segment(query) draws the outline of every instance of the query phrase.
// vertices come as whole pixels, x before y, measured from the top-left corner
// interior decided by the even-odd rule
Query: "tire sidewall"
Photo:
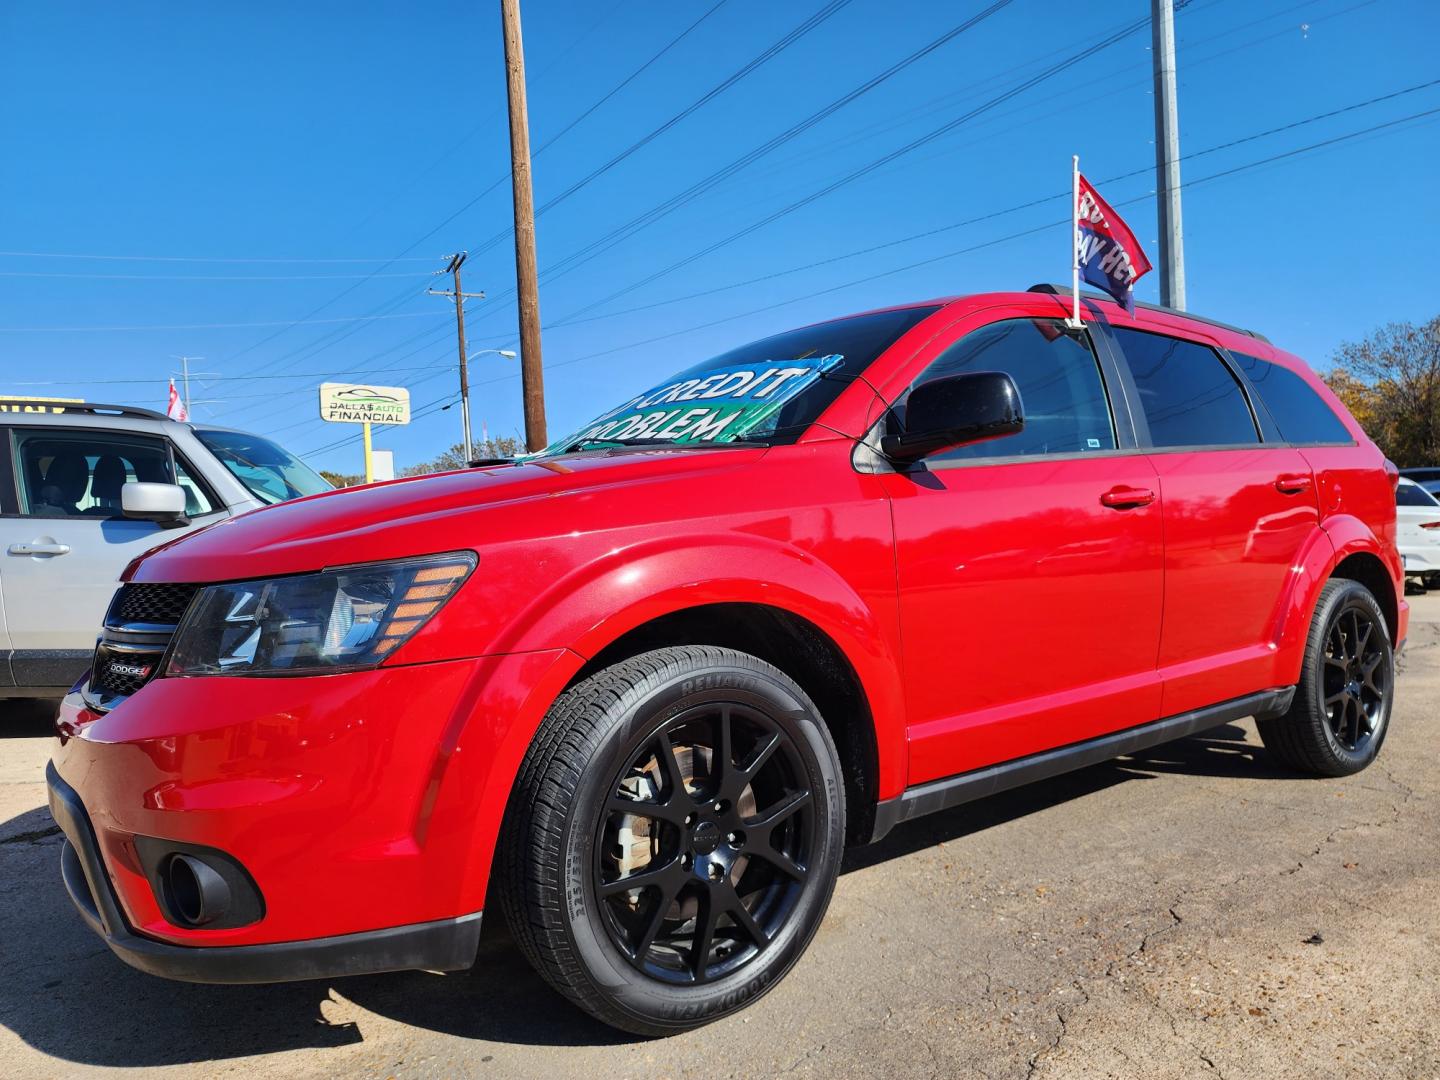
[[[1395,690],[1395,663],[1388,622],[1371,592],[1362,583],[1346,580],[1344,585],[1329,595],[1321,607],[1314,625],[1317,636],[1312,644],[1311,669],[1308,673],[1310,702],[1313,713],[1318,719],[1330,754],[1347,772],[1356,772],[1364,768],[1377,756],[1389,730]],[[1377,730],[1361,749],[1353,751],[1342,745],[1328,722],[1324,688],[1324,645],[1334,623],[1343,613],[1352,609],[1363,610],[1380,630],[1386,680],[1386,686]]]
[[[697,662],[692,670],[674,674],[626,693],[608,712],[610,722],[577,785],[565,821],[560,872],[563,928],[587,978],[619,1009],[657,1031],[687,1029],[743,1008],[779,981],[804,951],[827,909],[843,846],[844,828],[843,784],[834,746],[813,705],[781,676],[723,662]],[[763,710],[793,738],[812,791],[826,796],[815,800],[815,850],[809,867],[810,881],[779,934],[757,957],[734,972],[699,986],[671,985],[646,975],[631,965],[611,941],[595,891],[593,868],[596,826],[611,785],[639,743],[683,711],[710,701],[731,701]]]

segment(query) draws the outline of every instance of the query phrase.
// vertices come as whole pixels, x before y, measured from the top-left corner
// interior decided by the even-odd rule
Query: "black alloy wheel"
[[[835,742],[813,703],[793,680],[769,663],[729,648],[679,645],[644,653],[595,672],[572,686],[554,703],[526,754],[505,816],[496,873],[502,905],[516,942],[544,979],[578,1006],[609,1025],[643,1035],[667,1035],[700,1026],[747,1006],[774,986],[801,957],[821,922],[836,880],[844,842],[844,784]]]
[[[1322,587],[1306,641],[1299,680],[1289,707],[1284,713],[1256,718],[1258,730],[1267,749],[1289,767],[1315,775],[1335,777],[1358,773],[1376,758],[1387,732],[1394,699],[1395,673],[1393,646],[1387,620],[1374,595],[1361,583],[1352,579],[1333,578]]]
[[[814,844],[815,816],[811,791],[793,738],[761,710],[737,702],[722,700],[688,708],[645,737],[613,783],[595,840],[595,887],[612,941],[637,969],[654,978],[684,984],[701,984],[733,972],[755,959],[778,935],[806,885]]]
[[[1383,625],[1378,625],[1367,606],[1356,604],[1344,608],[1332,621],[1325,639],[1324,656],[1324,704],[1330,728],[1339,744],[1352,753],[1361,751],[1366,741],[1373,737],[1384,718],[1391,677]]]

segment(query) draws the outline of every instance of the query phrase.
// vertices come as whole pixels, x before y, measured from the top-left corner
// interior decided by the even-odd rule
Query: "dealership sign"
[[[401,425],[410,423],[410,402],[408,389],[367,384],[324,383],[320,387],[319,397],[320,415],[323,420],[331,422]]]

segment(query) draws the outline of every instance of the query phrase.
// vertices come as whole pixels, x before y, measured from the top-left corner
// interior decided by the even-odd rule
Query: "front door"
[[[11,429],[10,438],[19,499],[18,512],[0,517],[0,597],[12,653],[11,666],[14,683],[24,686],[67,686],[86,670],[105,611],[128,561],[180,532],[120,516],[120,488],[131,479],[172,482],[171,456],[165,439],[77,427]],[[212,501],[191,479],[182,476],[196,516],[213,512]]]
[[[1156,659],[1161,617],[1161,509],[1154,470],[1124,424],[1117,430],[1100,364],[1088,336],[1067,334],[1056,320],[1015,318],[974,328],[942,350],[916,381],[985,369],[1010,373],[1020,391],[1027,426],[1019,434],[937,455],[920,470],[882,476],[893,510],[911,752],[909,784],[914,785],[1154,720],[1160,715]],[[903,396],[895,410],[895,424],[903,424]]]

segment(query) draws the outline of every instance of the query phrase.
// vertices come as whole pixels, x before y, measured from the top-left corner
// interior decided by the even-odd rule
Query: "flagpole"
[[[1078,208],[1079,198],[1079,182],[1078,155],[1072,155],[1072,286],[1073,314],[1068,324],[1074,329],[1081,329],[1083,325],[1080,316],[1080,297],[1079,212]]]

